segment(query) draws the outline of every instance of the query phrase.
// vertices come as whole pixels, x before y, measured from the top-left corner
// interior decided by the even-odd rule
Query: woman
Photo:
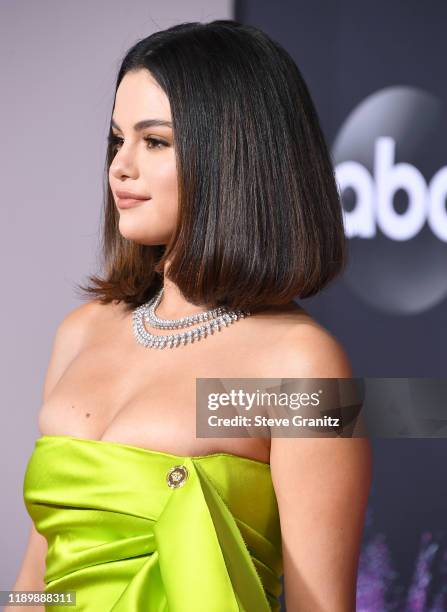
[[[354,611],[357,563],[370,481],[370,448],[367,438],[196,438],[196,378],[345,378],[353,375],[343,346],[293,300],[316,294],[342,271],[345,260],[345,241],[340,203],[330,158],[307,87],[295,63],[279,45],[256,28],[224,20],[176,25],[137,42],[124,57],[117,79],[107,155],[108,188],[105,200],[103,276],[92,276],[84,290],[91,299],[68,314],[58,328],[44,388],[44,399],[39,416],[40,436],[29,462],[24,483],[25,501],[33,522],[27,551],[14,589],[75,591],[79,610],[214,612],[278,610],[283,572],[287,611]],[[169,330],[164,320],[176,320]]]

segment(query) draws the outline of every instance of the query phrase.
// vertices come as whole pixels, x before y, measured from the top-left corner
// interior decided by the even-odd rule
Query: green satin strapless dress
[[[280,610],[282,563],[279,515],[269,464],[227,453],[185,457],[114,442],[84,439],[66,435],[44,436],[37,439],[26,468],[23,486],[24,502],[37,530],[48,542],[45,578],[45,592],[76,591],[76,606],[48,606],[47,610],[103,612],[263,612]]]

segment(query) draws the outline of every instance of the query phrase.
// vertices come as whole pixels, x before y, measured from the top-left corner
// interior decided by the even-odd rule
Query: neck
[[[163,290],[163,294],[159,305],[157,309],[157,315],[163,319],[175,319],[200,313],[211,309],[212,307],[205,304],[201,305],[197,305],[187,301],[180,291],[177,285],[168,279],[166,272],[168,263],[166,264],[164,269]]]

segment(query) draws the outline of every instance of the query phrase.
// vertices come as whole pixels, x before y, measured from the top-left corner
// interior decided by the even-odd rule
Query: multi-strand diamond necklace
[[[250,311],[242,310],[231,311],[222,306],[192,315],[177,319],[160,319],[155,312],[161,300],[163,293],[163,287],[157,295],[146,303],[134,309],[132,322],[134,335],[138,343],[148,348],[162,348],[167,347],[172,348],[203,339],[240,319],[250,315]],[[146,328],[144,322],[158,329],[181,329],[199,323],[200,325],[191,330],[167,335],[153,335]]]

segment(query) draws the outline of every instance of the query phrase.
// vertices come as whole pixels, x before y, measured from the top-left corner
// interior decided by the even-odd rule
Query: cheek
[[[147,169],[146,178],[149,192],[156,203],[157,201],[176,208],[178,196],[178,185],[175,161],[171,160],[166,161]]]

